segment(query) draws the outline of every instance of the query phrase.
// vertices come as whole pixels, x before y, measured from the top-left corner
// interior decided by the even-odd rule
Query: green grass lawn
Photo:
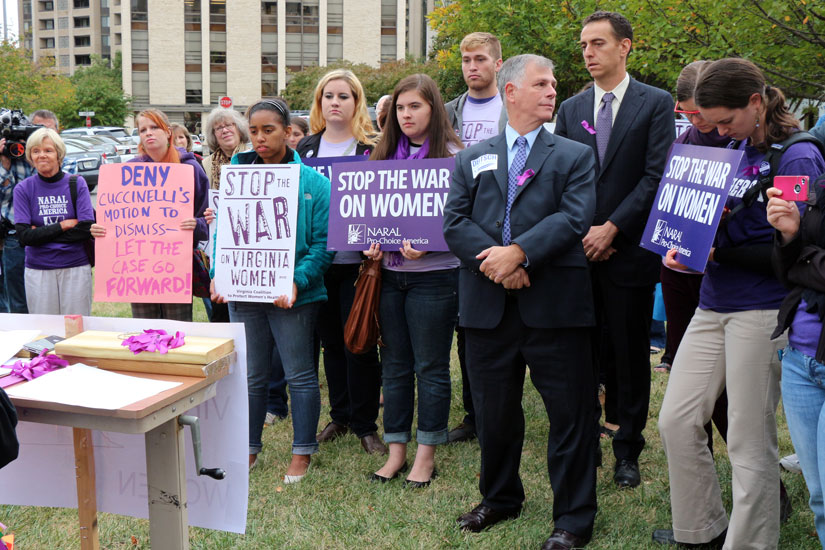
[[[436,455],[440,475],[427,490],[405,490],[400,481],[383,484],[371,484],[366,477],[383,463],[383,458],[365,455],[354,435],[324,445],[314,459],[308,475],[300,484],[285,486],[281,481],[290,458],[291,425],[288,419],[264,430],[264,450],[250,479],[249,509],[246,535],[238,535],[196,528],[190,529],[192,549],[431,549],[436,548],[537,549],[552,531],[552,497],[546,469],[547,418],[537,391],[527,382],[524,400],[526,435],[521,471],[527,497],[521,518],[498,525],[481,534],[466,534],[456,529],[455,518],[478,503],[479,452],[476,442],[441,447]],[[667,468],[655,422],[669,375],[654,373],[649,422],[645,434],[648,444],[641,457],[642,485],[634,490],[618,490],[612,483],[613,459],[608,440],[602,442],[606,465],[599,470],[598,499],[600,505],[590,549],[647,549],[655,546],[649,541],[652,530],[671,526]],[[20,550],[45,550],[79,548],[75,510],[67,509],[0,506],[0,520],[16,533]],[[782,527],[779,549],[820,549],[807,503],[808,493],[801,475],[782,473],[795,507],[790,522]],[[148,521],[107,514],[99,514],[101,549],[149,549]],[[730,509],[730,469],[723,442],[716,437],[716,461],[726,504]],[[450,426],[462,419],[459,364],[454,353],[451,367],[454,383]],[[119,304],[94,304],[93,315],[129,316],[129,307]],[[780,410],[780,456],[793,452]],[[328,420],[328,404],[323,377],[321,428]],[[202,304],[196,300],[195,320],[206,320]],[[410,447],[409,458],[413,459],[414,447]]]

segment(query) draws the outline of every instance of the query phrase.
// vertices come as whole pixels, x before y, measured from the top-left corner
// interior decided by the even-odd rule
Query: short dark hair
[[[274,97],[260,100],[248,108],[246,114],[247,119],[251,119],[252,114],[260,110],[265,110],[273,112],[279,117],[284,128],[290,126],[290,112],[288,107],[286,101],[279,97]]]
[[[594,22],[605,20],[609,21],[615,37],[620,41],[626,38],[633,42],[633,31],[632,26],[628,19],[616,12],[600,11],[596,11],[583,20],[582,27]]]

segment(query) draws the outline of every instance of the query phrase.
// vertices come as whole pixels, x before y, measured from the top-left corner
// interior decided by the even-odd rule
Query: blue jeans
[[[292,453],[302,455],[310,455],[318,452],[318,444],[315,438],[320,412],[320,393],[318,377],[314,365],[313,335],[320,303],[311,303],[291,309],[280,309],[269,303],[229,302],[230,321],[244,323],[247,343],[247,368],[249,411],[249,454],[258,454],[262,448],[261,435],[267,409],[268,386],[270,379],[273,348],[277,347],[284,369],[292,403],[293,441]]]
[[[825,547],[825,511],[823,507],[823,486],[825,486],[825,366],[811,357],[789,346],[784,351],[782,358],[782,373],[781,386],[784,408],[790,433],[810,495],[809,505],[814,514],[815,524],[820,541]]]
[[[270,377],[268,385],[267,412],[283,418],[288,417],[288,395],[286,390],[287,382],[285,376],[284,369],[277,346],[274,346],[271,358],[272,363]]]
[[[382,273],[382,289],[379,314],[384,347],[381,351],[383,371],[385,442],[390,443],[406,443],[410,441],[417,379],[418,395],[418,426],[416,439],[420,444],[435,445],[446,443],[451,391],[449,370],[452,339],[457,317],[457,269],[426,272],[397,272],[384,269]]]
[[[16,235],[9,235],[5,238],[2,259],[2,268],[6,298],[9,313],[28,313],[25,290],[24,274],[25,268],[25,248],[20,245]]]

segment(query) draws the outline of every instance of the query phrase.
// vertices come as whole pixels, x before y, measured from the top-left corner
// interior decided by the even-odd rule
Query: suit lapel
[[[579,100],[577,103],[575,122],[576,125],[581,126],[581,131],[586,138],[582,143],[591,146],[598,158],[596,138],[595,134],[591,134],[588,130],[581,125],[582,121],[586,121],[590,128],[595,128],[594,121],[594,110],[595,92],[593,86],[579,96]]]
[[[525,171],[532,170],[535,174],[526,180],[525,183],[517,188],[514,202],[528,185],[536,179],[542,167],[555,148],[553,138],[546,129],[542,128],[536,138],[531,149],[525,164]]]
[[[506,135],[503,131],[497,138],[489,140],[490,148],[492,149],[491,154],[496,154],[498,158],[497,163],[497,167],[494,174],[502,195],[503,200],[506,205],[507,197],[508,175],[508,156]]]
[[[644,102],[644,90],[637,85],[635,80],[631,78],[628,88],[624,96],[613,126],[608,144],[603,161],[600,167],[600,173],[604,171],[605,167],[609,164],[623,140],[627,132],[636,118],[637,114]]]

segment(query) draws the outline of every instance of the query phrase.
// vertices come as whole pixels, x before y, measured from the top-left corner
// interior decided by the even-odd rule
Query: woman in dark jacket
[[[825,334],[823,322],[825,315],[825,216],[825,189],[821,184],[816,186],[816,204],[808,207],[801,219],[797,204],[782,199],[782,191],[774,188],[768,190],[767,220],[776,230],[773,252],[773,264],[777,277],[791,290],[780,306],[777,326],[772,336],[776,338],[789,328],[788,346],[782,353],[782,373],[781,388],[788,427],[810,494],[809,504],[814,514],[815,524],[821,544],[825,545],[825,510],[823,506],[823,487],[825,472]]]
[[[352,354],[344,345],[343,329],[354,301],[354,286],[362,258],[359,252],[337,252],[324,278],[328,299],[319,312],[318,327],[324,351],[324,365],[328,386],[331,420],[316,438],[322,443],[333,440],[351,430],[360,440],[365,452],[383,454],[388,451],[378,436],[376,420],[379,408],[381,370],[377,348],[362,354]],[[360,156],[365,160],[375,145],[362,84],[350,70],[339,69],[327,73],[317,84],[310,116],[312,134],[300,140],[297,151],[302,158]]]

